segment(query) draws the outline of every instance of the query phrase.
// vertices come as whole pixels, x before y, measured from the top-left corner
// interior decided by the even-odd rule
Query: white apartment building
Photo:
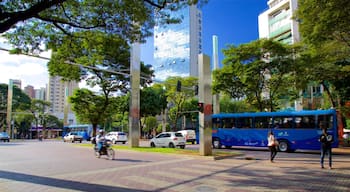
[[[260,14],[258,18],[259,26],[259,38],[265,38],[272,39],[288,44],[293,44],[299,42],[301,37],[299,31],[298,22],[292,19],[293,15],[296,10],[298,6],[298,0],[270,0],[267,2],[269,9]],[[323,91],[323,87],[319,85],[310,83],[309,87],[305,90],[301,91],[301,98],[294,102],[294,106],[295,110],[302,110],[303,108],[310,109],[314,109],[318,107],[323,101],[322,96]]]
[[[78,82],[72,82],[74,81],[66,82],[62,81],[61,77],[56,76],[54,77],[49,77],[49,82],[47,90],[47,100],[51,102],[51,106],[48,110],[48,112],[54,115],[60,119],[65,120],[64,124],[71,124],[76,123],[76,119],[74,114],[72,111],[68,102],[68,97],[71,96],[74,90],[79,88]]]
[[[270,0],[267,2],[269,9],[260,14],[258,18],[259,24],[259,38],[265,38],[274,39],[283,43],[292,44],[300,41],[300,36],[298,27],[298,23],[292,19],[293,14],[297,8],[297,0]]]

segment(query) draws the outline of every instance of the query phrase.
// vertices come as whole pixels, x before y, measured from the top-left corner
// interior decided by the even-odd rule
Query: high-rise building
[[[178,76],[182,77],[189,76],[198,76],[198,56],[202,51],[202,12],[195,6],[191,6],[189,7],[170,14],[180,18],[183,18],[181,23],[161,26],[157,25],[154,29],[154,61],[153,68],[155,71],[155,79],[162,81],[171,76]]]
[[[34,90],[35,92],[35,99],[46,100],[46,88],[42,87],[40,89],[36,89]]]
[[[298,0],[270,0],[267,2],[269,9],[260,14],[258,18],[259,24],[259,38],[267,38],[276,40],[280,42],[288,44],[292,44],[296,43],[300,41],[300,35],[299,31],[298,22],[293,19],[292,18],[297,8]],[[308,87],[308,88],[302,91],[301,92],[302,97],[294,102],[294,107],[296,110],[307,109],[314,109],[319,108],[323,101],[322,96],[323,90],[323,86],[311,82]]]
[[[24,91],[29,97],[33,99],[34,97],[35,99],[35,91],[33,86],[31,85],[26,85],[28,86],[24,87]]]
[[[267,38],[276,40],[284,43],[291,44],[295,43],[300,41],[300,36],[298,27],[298,23],[292,19],[293,14],[297,8],[297,0],[270,0],[267,2],[269,9],[260,14],[258,18],[259,22],[259,38]]]
[[[74,90],[79,88],[78,82],[72,81],[62,81],[62,78],[57,76],[53,76],[55,77],[49,77],[49,81],[47,95],[47,100],[50,101],[51,105],[49,108],[48,112],[63,120],[65,119],[65,115],[67,115],[67,122],[71,122],[74,123],[76,122],[74,114],[71,110],[70,106],[68,102],[68,97],[71,96]]]
[[[22,89],[21,84],[22,83],[21,80],[18,80],[12,79],[13,86],[15,86],[20,89]]]

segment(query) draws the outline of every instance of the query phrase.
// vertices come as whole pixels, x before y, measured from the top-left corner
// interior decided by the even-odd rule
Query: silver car
[[[150,140],[150,146],[153,147],[168,147],[172,148],[179,147],[183,149],[184,149],[186,144],[186,140],[181,133],[177,132],[162,132]]]

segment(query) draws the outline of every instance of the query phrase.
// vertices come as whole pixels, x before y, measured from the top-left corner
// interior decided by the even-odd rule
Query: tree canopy
[[[302,35],[304,41],[315,45],[319,45],[325,42],[334,40],[341,44],[346,45],[350,48],[350,27],[349,23],[350,19],[350,1],[346,0],[308,0],[304,1],[298,1],[298,7],[296,17],[300,24],[300,31]]]
[[[118,1],[102,0],[19,0],[15,1],[0,1],[0,33],[4,33],[9,42],[17,48],[18,52],[35,53],[43,51],[45,49],[52,49],[62,43],[63,39],[76,36],[75,32],[98,31],[105,33],[117,35],[129,42],[133,42],[137,41],[142,42],[150,35],[155,24],[161,25],[164,24],[177,23],[182,19],[171,16],[170,11],[175,11],[189,5],[206,3],[207,0],[190,0],[186,1],[172,0],[122,0]]]
[[[336,107],[337,96],[342,102],[350,100],[350,89],[348,83],[345,83],[349,77],[350,67],[350,62],[349,58],[350,50],[350,28],[349,24],[350,18],[350,1],[346,0],[322,0],[320,1],[312,0],[306,1],[298,1],[298,9],[294,18],[299,21],[302,40],[307,48],[303,56],[304,64],[300,67],[305,70],[299,72],[303,74],[302,78],[322,84],[329,96],[333,107]]]
[[[294,70],[292,65],[294,61],[293,49],[288,46],[272,40],[260,39],[247,44],[243,44],[238,46],[229,45],[223,52],[225,56],[224,62],[224,67],[213,72],[213,89],[215,93],[223,92],[235,99],[245,99],[259,110],[261,111],[266,110],[273,111],[279,108],[283,103],[281,99],[291,97],[291,96],[295,90],[293,74]]]
[[[72,105],[72,109],[77,116],[80,122],[90,122],[93,126],[93,136],[97,135],[96,134],[97,125],[103,123],[114,114],[117,112],[117,100],[113,97],[106,97],[103,95],[99,95],[95,94],[90,90],[84,88],[82,89],[78,89],[74,91],[73,95],[69,97],[69,101]]]

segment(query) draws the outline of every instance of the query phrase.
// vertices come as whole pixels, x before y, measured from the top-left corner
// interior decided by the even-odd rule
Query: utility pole
[[[211,89],[212,80],[211,75],[210,62],[210,58],[203,54],[199,54],[198,58],[199,68],[199,85],[198,89],[199,97],[199,103],[203,103],[203,111],[199,111],[199,125],[200,147],[200,155],[204,156],[208,156],[212,155],[212,121],[211,117],[212,113],[212,101],[213,99]]]

